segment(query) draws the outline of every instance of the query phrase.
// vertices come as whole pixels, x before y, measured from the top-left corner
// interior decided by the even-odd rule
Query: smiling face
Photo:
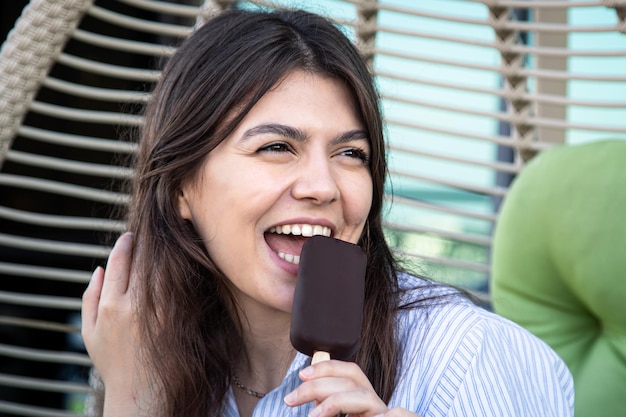
[[[372,203],[372,180],[369,168],[370,148],[369,139],[355,109],[352,97],[342,81],[296,70],[261,98],[233,132],[206,157],[197,178],[183,187],[179,202],[180,216],[191,221],[203,240],[211,258],[233,284],[237,301],[244,310],[261,308],[290,313],[300,252],[305,239],[317,233],[354,243],[358,243]]]

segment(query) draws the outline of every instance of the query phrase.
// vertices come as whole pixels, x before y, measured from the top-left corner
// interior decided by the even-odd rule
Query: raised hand
[[[95,270],[88,286],[83,295],[82,306],[82,334],[87,351],[105,386],[104,416],[114,416],[118,417],[138,415],[140,408],[143,412],[153,397],[146,368],[142,364],[139,357],[139,345],[136,318],[132,295],[134,282],[132,276],[133,234],[125,233],[117,241],[108,259],[106,270],[100,267]]]

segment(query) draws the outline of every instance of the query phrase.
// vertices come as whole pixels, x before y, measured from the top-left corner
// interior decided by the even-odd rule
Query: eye
[[[362,149],[358,148],[350,148],[341,152],[340,154],[347,157],[357,159],[364,163],[368,163],[369,161],[369,156],[367,152]]]
[[[290,152],[292,147],[288,144],[284,142],[272,142],[272,143],[265,145],[260,148],[259,148],[257,152],[268,152],[277,153]]]

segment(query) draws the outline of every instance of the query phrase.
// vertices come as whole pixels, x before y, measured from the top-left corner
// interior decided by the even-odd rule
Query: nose
[[[294,198],[300,200],[308,200],[318,205],[328,204],[339,199],[340,191],[336,176],[332,168],[332,162],[325,156],[305,158],[297,165],[296,179],[293,184],[291,193]]]

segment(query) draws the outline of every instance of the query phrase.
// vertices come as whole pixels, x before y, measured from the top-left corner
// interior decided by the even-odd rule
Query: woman
[[[105,387],[104,416],[150,415],[177,416],[269,416],[288,415],[335,416],[340,413],[355,416],[501,416],[571,416],[573,400],[571,377],[562,362],[546,345],[513,324],[477,308],[455,291],[399,272],[383,236],[381,213],[386,167],[381,115],[373,80],[354,46],[335,26],[319,16],[297,11],[257,12],[231,10],[216,17],[188,38],[169,62],[147,108],[128,223],[130,232],[118,239],[105,270],[97,268],[83,300],[83,337]],[[289,342],[290,315],[300,250],[305,239],[319,233],[360,245],[368,256],[362,344],[352,361],[328,361],[309,366],[309,358],[295,351]]]

